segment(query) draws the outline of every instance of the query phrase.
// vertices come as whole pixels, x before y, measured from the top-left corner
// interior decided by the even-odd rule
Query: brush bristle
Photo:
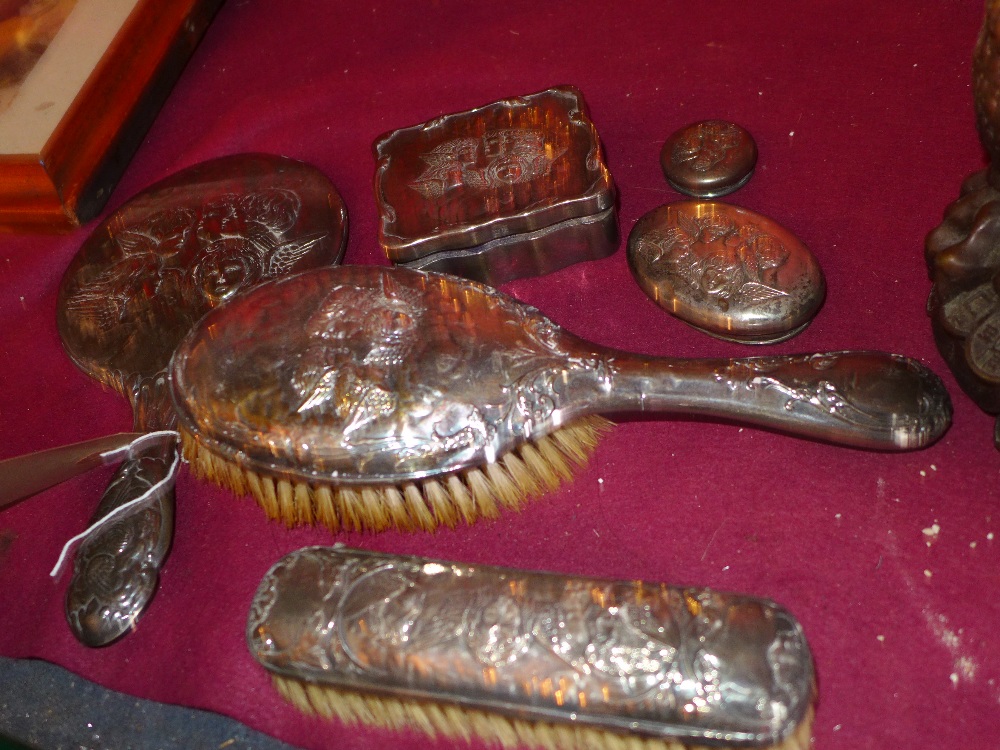
[[[530,498],[556,489],[564,482],[571,480],[576,470],[587,463],[602,434],[610,428],[611,422],[599,416],[588,416],[571,423],[536,441],[524,445],[494,463],[439,478],[432,478],[402,485],[338,486],[301,482],[268,476],[220,457],[185,429],[181,429],[183,453],[196,476],[222,486],[241,496],[251,495],[268,516],[289,526],[322,524],[334,531],[380,531],[392,528],[405,531],[431,531],[442,525],[453,528],[459,524],[498,517],[502,509],[517,510]]]
[[[467,741],[475,737],[486,742],[506,748],[522,747],[545,750],[710,750],[704,746],[685,744],[676,740],[622,734],[593,727],[510,718],[485,711],[426,701],[407,700],[339,690],[278,675],[271,675],[275,686],[282,696],[303,713],[341,722],[346,725],[362,724],[391,730],[416,729],[433,738],[440,736]],[[813,712],[812,707],[793,733],[780,743],[769,746],[766,750],[810,750]]]

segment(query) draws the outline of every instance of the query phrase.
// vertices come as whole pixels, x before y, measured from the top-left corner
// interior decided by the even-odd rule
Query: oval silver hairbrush
[[[535,309],[486,286],[447,275],[373,266],[347,266],[310,271],[261,287],[209,313],[178,348],[171,366],[171,389],[186,454],[195,472],[242,494],[252,494],[270,516],[291,524],[321,522],[335,529],[425,529],[496,515],[499,505],[517,507],[523,498],[554,488],[588,455],[603,422],[599,414],[631,411],[696,414],[729,419],[852,446],[888,450],[920,449],[940,436],[950,423],[951,405],[941,380],[918,361],[873,351],[707,360],[651,358],[600,347],[567,333]]]

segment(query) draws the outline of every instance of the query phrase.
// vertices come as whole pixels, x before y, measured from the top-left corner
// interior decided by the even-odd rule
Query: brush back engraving
[[[565,718],[571,714],[585,722],[606,721],[661,734],[732,732],[744,739],[779,736],[802,715],[811,696],[812,662],[801,629],[790,615],[773,604],[746,597],[639,582],[611,581],[442,562],[336,548],[302,549],[281,560],[261,583],[248,620],[248,639],[253,653],[265,666],[290,676],[347,687],[373,685],[446,699],[456,695],[483,705],[530,708]]]
[[[107,331],[127,320],[144,318],[137,308],[149,305],[153,299],[164,305],[180,305],[201,313],[250,285],[283,274],[327,235],[319,234],[287,240],[286,235],[297,221],[302,201],[291,189],[270,189],[251,193],[223,195],[197,209],[181,207],[143,216],[133,223],[123,219],[111,236],[113,259],[94,275],[82,280],[66,299],[67,312],[88,330]]]
[[[559,329],[533,308],[513,303],[505,296],[477,285],[477,299],[499,314],[489,322],[503,335],[494,340],[482,336],[478,325],[448,327],[439,324],[442,304],[437,288],[422,289],[419,275],[408,277],[376,272],[363,283],[336,284],[325,294],[303,326],[302,346],[291,355],[283,402],[291,405],[293,418],[324,425],[326,442],[336,442],[335,451],[364,456],[378,454],[398,467],[412,461],[438,461],[461,452],[499,452],[499,445],[515,436],[544,432],[565,400],[559,388],[567,371],[610,374],[609,360],[574,356],[561,348]],[[492,382],[485,397],[479,383]],[[460,294],[451,298],[461,309]]]

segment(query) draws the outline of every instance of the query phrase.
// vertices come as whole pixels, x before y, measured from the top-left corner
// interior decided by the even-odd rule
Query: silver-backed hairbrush
[[[943,383],[928,368],[909,358],[875,351],[704,360],[641,357],[591,344],[561,329],[535,309],[484,285],[447,275],[373,266],[344,266],[310,271],[263,286],[209,313],[179,346],[171,363],[171,388],[185,455],[196,473],[241,494],[252,494],[269,515],[291,524],[320,522],[334,529],[428,529],[497,514],[499,506],[517,507],[523,498],[557,487],[589,453],[607,423],[600,414],[634,411],[707,415],[856,447],[905,451],[929,445],[949,427],[952,407]]]
[[[339,547],[307,547],[283,557],[263,578],[250,609],[246,633],[251,654],[269,671],[278,690],[300,710],[326,718],[392,728],[414,727],[429,734],[469,739],[472,734],[499,745],[566,750],[613,748],[620,750],[692,750],[709,746],[809,750],[815,687],[812,658],[801,626],[787,610],[772,602],[750,596],[648,582],[598,579],[387,554]]]

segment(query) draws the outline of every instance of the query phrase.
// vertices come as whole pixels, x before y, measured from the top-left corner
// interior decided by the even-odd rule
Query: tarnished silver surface
[[[287,555],[266,574],[252,602],[247,629],[249,649],[265,668],[285,676],[344,689],[447,702],[528,719],[591,725],[610,730],[736,746],[773,745],[789,735],[805,716],[813,697],[813,663],[802,629],[790,613],[772,602],[747,596],[652,583],[595,579],[408,557],[336,547],[312,547]]]
[[[145,190],[118,209],[90,235],[66,271],[59,292],[58,326],[65,350],[81,370],[130,399],[136,432],[172,429],[176,422],[166,382],[166,368],[176,345],[206,311],[255,284],[310,267],[339,262],[346,243],[346,209],[329,180],[311,166],[282,157],[242,153],[193,166]],[[155,592],[160,567],[170,547],[173,530],[173,489],[171,485],[87,537],[78,549],[66,600],[66,619],[81,642],[91,646],[106,645],[129,630]],[[168,475],[177,447],[154,448],[122,464],[102,498],[92,523],[137,497]]]
[[[106,645],[131,630],[156,590],[161,567],[172,542],[174,519],[174,486],[172,482],[163,487],[135,510],[127,512],[85,538],[75,553],[73,575],[66,593],[65,614],[71,630],[83,644],[93,647]],[[114,510],[138,497],[168,476],[176,451],[176,445],[161,444],[123,462],[118,468],[103,495],[91,520],[104,518]],[[174,424],[172,417],[156,421],[159,425]]]
[[[605,257],[616,250],[619,240],[613,180],[604,160],[596,128],[588,116],[582,93],[572,87],[561,86],[534,94],[507,99],[387,133],[373,143],[376,158],[375,193],[379,211],[379,240],[391,262],[414,268],[452,273],[495,285],[517,278],[548,273],[573,263]]]
[[[768,344],[786,340],[800,332],[813,320],[825,297],[825,280],[817,259],[793,233],[772,219],[752,211],[717,201],[680,201],[657,207],[640,218],[630,231],[627,254],[630,270],[643,291],[669,313],[706,333],[725,340],[753,344]]]
[[[665,141],[660,158],[664,174],[670,185],[680,192],[695,197],[706,198],[719,197],[733,192],[747,183],[753,174],[758,154],[756,142],[748,131],[737,124],[723,120],[706,120],[689,125],[675,132]]]
[[[921,448],[938,438],[950,423],[951,405],[941,380],[919,362],[896,355],[873,352],[844,352],[736,359],[696,360],[645,357],[600,347],[567,333],[535,309],[486,286],[447,275],[371,266],[345,266],[311,271],[263,286],[209,313],[176,350],[171,369],[171,387],[180,425],[214,452],[240,467],[300,480],[358,484],[397,483],[484,464],[585,414],[634,411],[698,414],[731,419],[854,446],[891,450]]]

